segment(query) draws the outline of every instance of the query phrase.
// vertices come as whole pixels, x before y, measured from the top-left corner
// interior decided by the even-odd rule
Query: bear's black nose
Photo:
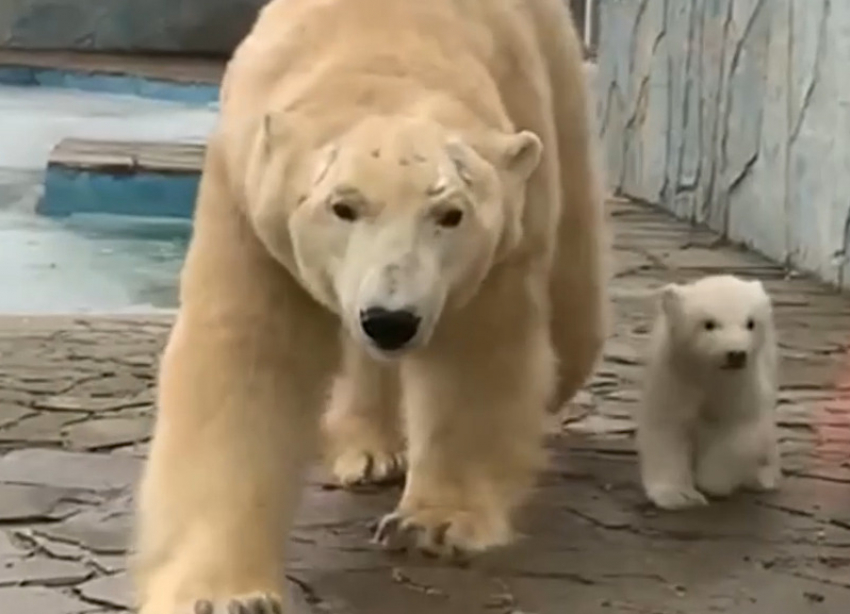
[[[741,369],[746,365],[747,359],[747,353],[744,351],[730,351],[726,353],[725,364],[725,368],[732,369]]]
[[[409,310],[389,310],[382,307],[373,307],[360,312],[360,322],[362,330],[381,350],[391,351],[400,349],[413,339],[417,333],[421,318]]]

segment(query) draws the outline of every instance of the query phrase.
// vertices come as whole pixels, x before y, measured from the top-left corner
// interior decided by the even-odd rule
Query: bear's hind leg
[[[610,252],[612,241],[605,204],[602,158],[599,153],[594,112],[590,102],[592,91],[586,72],[581,43],[565,2],[560,0],[530,2],[527,7],[534,17],[543,56],[548,69],[557,149],[560,214],[556,228],[555,250],[550,280],[552,341],[558,358],[558,383],[549,410],[556,411],[571,400],[592,375],[598,364],[611,327],[612,309],[608,292],[611,274]],[[521,99],[515,106],[520,110],[528,104]]]
[[[381,521],[375,539],[392,550],[413,546],[427,553],[448,557],[483,551],[509,542],[512,537],[512,512],[524,500],[545,457],[542,442],[545,426],[545,407],[554,386],[554,357],[545,316],[537,308],[538,303],[516,291],[522,284],[504,285],[501,292],[483,291],[463,313],[444,314],[440,328],[428,347],[405,360],[401,367],[408,440],[408,471],[404,492],[396,510]]]
[[[325,453],[333,475],[345,487],[367,483],[384,483],[403,478],[405,469],[405,445],[401,425],[399,385],[397,365],[380,363],[373,359],[347,334],[343,341],[343,367],[334,384],[329,406],[323,418],[322,425]]]

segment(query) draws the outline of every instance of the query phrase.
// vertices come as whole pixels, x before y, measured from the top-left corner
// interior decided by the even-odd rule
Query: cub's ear
[[[683,293],[683,288],[680,284],[670,283],[662,288],[660,294],[660,303],[662,311],[669,319],[677,319],[681,313]]]
[[[509,170],[516,175],[523,181],[527,180],[540,163],[543,151],[543,145],[541,140],[535,133],[526,130],[505,136],[502,148],[502,154],[505,166]]]
[[[773,304],[773,300],[770,294],[764,286],[763,281],[755,279],[748,282],[752,288],[756,290],[758,296],[761,304],[769,310],[772,309]]]
[[[767,291],[762,281],[757,279],[755,279],[748,282],[751,286],[760,292],[767,295]]]

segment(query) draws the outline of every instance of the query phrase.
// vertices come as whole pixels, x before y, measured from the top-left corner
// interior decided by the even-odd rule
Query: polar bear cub
[[[763,491],[776,489],[781,473],[775,423],[778,355],[771,300],[760,281],[747,281],[731,275],[713,275],[685,285],[669,284],[661,290],[660,309],[650,341],[644,398],[636,415],[637,442],[642,484],[647,497],[659,508],[673,510],[705,505],[708,497],[726,497],[741,488]]]

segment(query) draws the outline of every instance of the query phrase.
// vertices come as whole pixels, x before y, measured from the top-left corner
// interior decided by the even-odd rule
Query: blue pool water
[[[5,179],[0,175],[0,314],[47,314],[147,312],[173,308],[176,304],[177,278],[190,232],[190,222],[185,220],[120,216],[76,215],[58,220],[35,215],[33,209],[39,190],[37,186],[6,175]]]
[[[177,278],[190,232],[190,220],[86,214],[56,220],[37,215],[34,210],[43,189],[43,177],[49,152],[56,143],[65,137],[203,141],[215,120],[216,108],[212,105],[194,105],[117,95],[49,88],[0,86],[0,314],[45,314],[145,312],[172,309],[176,304]]]

